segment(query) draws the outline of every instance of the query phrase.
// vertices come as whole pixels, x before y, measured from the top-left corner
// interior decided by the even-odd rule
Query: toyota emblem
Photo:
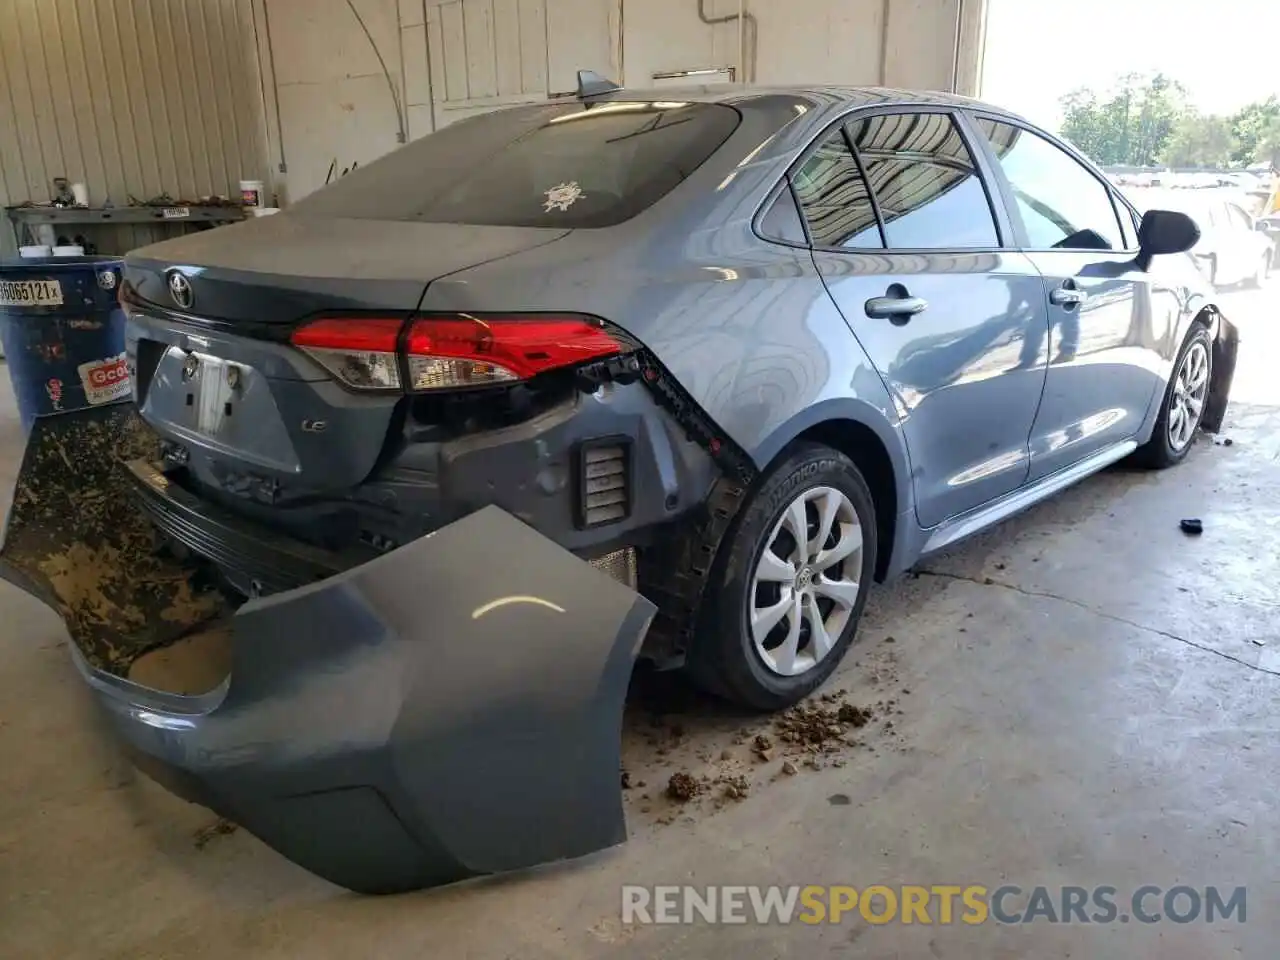
[[[168,286],[170,294],[175,304],[184,309],[190,309],[193,302],[192,288],[189,279],[183,274],[175,269],[168,273]]]

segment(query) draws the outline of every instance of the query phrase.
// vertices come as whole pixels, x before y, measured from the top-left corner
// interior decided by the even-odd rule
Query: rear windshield
[[[689,176],[725,142],[739,124],[739,113],[728,105],[703,103],[609,101],[592,105],[558,103],[499,112],[456,124],[394,152],[293,205],[299,215],[511,226],[586,228],[611,226],[631,218],[656,202]]]

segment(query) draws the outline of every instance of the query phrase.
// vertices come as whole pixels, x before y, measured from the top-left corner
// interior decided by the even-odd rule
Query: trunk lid
[[[300,216],[284,213],[226,227],[192,234],[139,249],[126,257],[126,279],[141,300],[210,320],[237,321],[258,325],[289,324],[320,311],[361,310],[410,311],[417,307],[427,284],[433,279],[555,241],[570,232],[563,229],[491,226]],[[176,267],[190,283],[191,307],[176,302],[168,286],[168,273]]]
[[[125,348],[135,371],[135,397],[142,417],[165,438],[178,444],[170,452],[202,485],[235,497],[267,504],[350,489],[369,476],[392,437],[400,391],[358,392],[344,388],[320,364],[288,343],[289,332],[303,319],[355,311],[399,319],[412,313],[432,279],[558,240],[569,230],[304,217],[282,214],[145,247],[126,257],[125,279],[132,296]],[[186,280],[175,293],[169,283],[175,275]]]

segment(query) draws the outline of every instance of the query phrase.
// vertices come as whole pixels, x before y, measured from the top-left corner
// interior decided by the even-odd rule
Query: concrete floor
[[[778,777],[779,759],[757,764],[741,741],[769,724],[735,717],[678,687],[643,684],[626,724],[630,843],[589,859],[513,877],[393,898],[360,898],[328,886],[240,831],[221,835],[208,811],[180,802],[132,771],[98,730],[56,618],[22,593],[0,587],[0,955],[26,958],[375,957],[714,957],[1163,958],[1270,957],[1280,930],[1275,858],[1280,841],[1277,696],[1280,692],[1280,551],[1280,390],[1263,361],[1280,355],[1280,283],[1263,293],[1231,295],[1247,341],[1226,447],[1203,440],[1183,467],[1158,475],[1112,470],[926,566],[930,573],[875,593],[857,646],[833,682],[859,704],[896,698],[903,713],[878,716],[838,765]],[[876,884],[1113,885],[1124,895],[1142,884],[1248,886],[1247,923],[984,926],[623,926],[619,920],[621,884]],[[753,787],[741,802],[677,805],[658,795],[669,775],[676,770],[746,773]],[[10,403],[0,415],[0,481],[9,489],[20,442]],[[1192,540],[1177,530],[1182,516],[1202,516],[1206,533]]]

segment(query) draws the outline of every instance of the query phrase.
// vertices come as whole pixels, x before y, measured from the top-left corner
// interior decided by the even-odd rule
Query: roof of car
[[[985,111],[1017,116],[1009,111],[986,102],[950,93],[882,87],[864,87],[829,85],[803,86],[755,86],[747,87],[720,84],[686,87],[624,88],[590,98],[594,100],[631,100],[709,102],[749,105],[752,101],[786,97],[808,102],[815,106],[828,106],[838,102],[854,107],[888,104],[909,105],[922,104],[948,107],[979,108]]]

